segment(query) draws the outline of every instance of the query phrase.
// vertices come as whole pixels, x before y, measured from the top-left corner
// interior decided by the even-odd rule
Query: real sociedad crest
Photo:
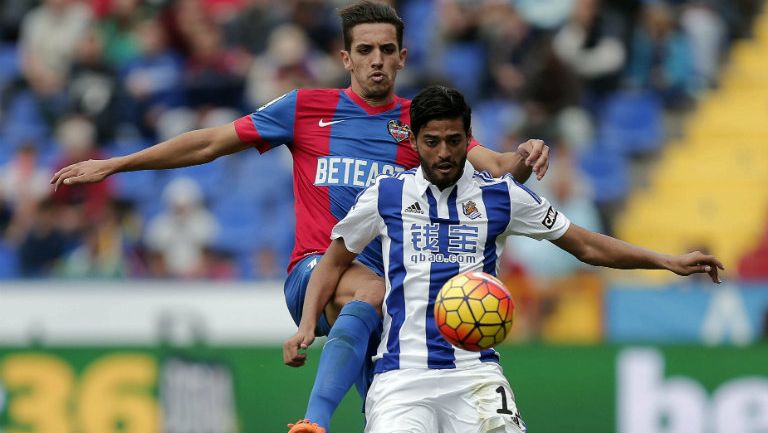
[[[388,123],[388,130],[394,139],[399,143],[404,141],[409,138],[410,131],[409,126],[397,120],[390,120]]]
[[[475,219],[481,216],[481,214],[477,208],[475,201],[468,201],[463,204],[463,213],[471,219]]]

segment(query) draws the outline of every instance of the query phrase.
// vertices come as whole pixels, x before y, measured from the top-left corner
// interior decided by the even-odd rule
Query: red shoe
[[[318,424],[314,423],[307,419],[302,419],[293,424],[288,424],[289,429],[288,433],[326,433],[325,428],[319,426]]]

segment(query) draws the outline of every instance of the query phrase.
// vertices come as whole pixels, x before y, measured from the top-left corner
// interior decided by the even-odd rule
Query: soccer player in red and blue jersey
[[[350,210],[356,196],[380,174],[394,173],[417,167],[420,161],[409,140],[409,100],[394,95],[395,77],[405,65],[407,51],[402,47],[403,23],[391,6],[364,1],[341,10],[345,49],[340,52],[344,66],[351,76],[351,86],[346,89],[299,89],[277,98],[253,113],[227,125],[188,132],[133,154],[115,158],[79,162],[59,170],[51,180],[55,187],[97,182],[117,172],[183,167],[209,162],[219,157],[255,147],[262,153],[281,144],[289,147],[294,159],[294,184],[297,231],[284,292],[288,307],[295,321],[299,322],[307,284],[313,268],[330,243],[331,228]],[[292,431],[319,431],[328,427],[332,413],[363,368],[370,339],[377,338],[381,324],[380,310],[384,289],[380,247],[374,243],[341,276],[335,295],[318,324],[318,334],[329,334],[305,417],[320,426],[315,430],[311,423],[299,423]],[[497,153],[472,142],[468,158],[473,166],[497,176],[510,172],[521,183],[534,171],[539,179],[544,176],[548,165],[548,148],[541,140],[530,140],[519,146],[517,152]],[[299,365],[292,359],[289,365]]]

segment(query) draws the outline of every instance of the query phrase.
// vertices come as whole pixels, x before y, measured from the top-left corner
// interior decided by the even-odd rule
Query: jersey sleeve
[[[290,145],[293,141],[293,135],[298,90],[293,90],[269,102],[251,114],[242,117],[234,121],[234,125],[241,142],[252,144],[261,153],[283,144]]]
[[[383,222],[378,210],[378,195],[379,189],[377,181],[358,195],[355,203],[347,214],[333,229],[331,235],[332,240],[343,238],[346,247],[348,251],[359,254],[372,240],[381,234]]]
[[[510,222],[506,234],[511,235],[523,235],[538,240],[555,240],[564,235],[570,225],[570,221],[566,216],[559,212],[544,198],[539,196],[525,186],[516,182],[509,175],[510,209],[511,213]]]

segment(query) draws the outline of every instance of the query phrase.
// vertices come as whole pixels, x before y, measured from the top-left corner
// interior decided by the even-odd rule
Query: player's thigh
[[[343,273],[340,279],[333,298],[333,302],[329,303],[325,310],[327,318],[331,323],[335,322],[342,307],[347,303],[353,300],[358,300],[366,302],[375,308],[380,311],[385,291],[385,286],[383,278],[379,276],[369,268],[358,261],[354,261],[350,267]]]
[[[442,432],[447,433],[526,433],[526,428],[517,408],[514,395],[508,382],[497,366],[488,364],[470,371],[458,377],[450,379],[460,391],[454,398],[443,399],[440,426]]]
[[[431,382],[420,377],[418,373],[414,374],[406,373],[400,370],[390,372],[377,375],[365,399],[365,406],[366,424],[365,433],[435,433],[439,431],[435,409],[428,400],[429,389],[427,385]]]

